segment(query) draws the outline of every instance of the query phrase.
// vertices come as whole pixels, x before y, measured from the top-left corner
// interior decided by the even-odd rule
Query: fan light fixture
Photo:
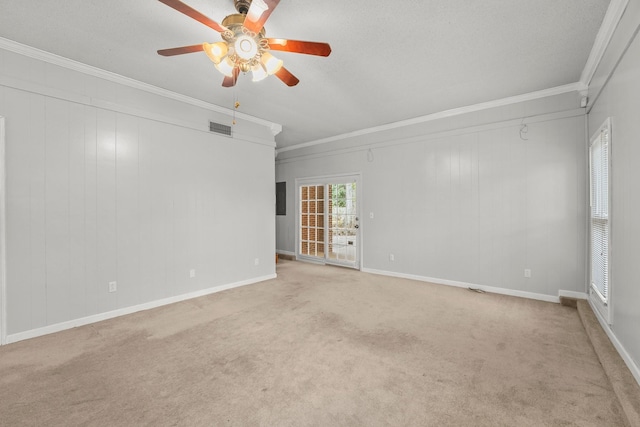
[[[258,51],[258,46],[256,40],[246,35],[243,35],[235,39],[234,46],[235,51],[240,58],[247,61],[255,57]]]
[[[233,73],[235,66],[234,62],[227,56],[219,64],[215,64],[216,69],[217,69],[224,75],[229,77],[233,77]]]
[[[269,75],[262,64],[255,64],[252,68],[252,74],[253,76],[252,81],[256,82],[260,81],[264,79]]]
[[[211,44],[203,43],[202,48],[218,70],[227,77],[233,77],[235,67],[244,72],[252,71],[253,76],[252,81],[256,82],[276,73],[283,67],[283,61],[276,58],[270,53],[268,41],[264,37],[265,33],[264,28],[257,34],[246,29],[243,25],[245,18],[245,14],[235,14],[227,16],[221,24],[228,29],[222,33],[223,41]]]
[[[265,38],[264,24],[281,0],[233,0],[238,13],[226,16],[221,25],[179,0],[158,0],[166,5],[220,33],[224,41],[213,43],[206,43],[158,50],[158,54],[164,56],[172,56],[204,51],[214,64],[217,70],[225,76],[222,83],[223,88],[235,86],[239,73],[253,72],[253,81],[260,81],[270,75],[274,75],[289,87],[299,84],[299,79],[283,66],[283,61],[273,56],[270,51],[280,51],[327,57],[331,52],[331,47],[326,43],[284,39],[280,38]]]
[[[203,45],[203,49],[207,55],[211,60],[214,64],[218,64],[221,62],[222,58],[226,56],[228,51],[228,45],[224,42],[218,42],[213,44],[205,43]]]

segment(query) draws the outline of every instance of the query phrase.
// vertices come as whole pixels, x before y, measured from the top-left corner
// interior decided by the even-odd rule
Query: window
[[[607,119],[590,140],[590,199],[591,263],[590,286],[589,290],[591,302],[609,324],[610,322],[609,301],[611,292],[609,278],[609,267],[610,219],[609,177],[611,132],[610,119]]]

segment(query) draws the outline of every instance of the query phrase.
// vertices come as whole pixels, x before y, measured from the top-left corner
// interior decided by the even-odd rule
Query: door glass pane
[[[356,214],[357,210],[356,199],[356,182],[342,184],[332,184],[328,185],[329,213],[329,251],[328,255],[329,259],[340,261],[347,263],[353,263],[356,261],[357,235],[357,218]]]
[[[300,251],[301,255],[324,258],[324,224],[324,215],[317,215],[323,212],[324,200],[324,185],[313,185],[311,186],[302,186],[300,194],[300,213]]]

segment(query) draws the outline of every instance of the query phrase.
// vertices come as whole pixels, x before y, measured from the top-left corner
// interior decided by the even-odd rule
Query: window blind
[[[598,294],[604,303],[607,303],[609,294],[609,276],[608,272],[609,258],[609,162],[610,136],[610,128],[607,121],[592,140],[590,150],[591,196],[591,286]]]

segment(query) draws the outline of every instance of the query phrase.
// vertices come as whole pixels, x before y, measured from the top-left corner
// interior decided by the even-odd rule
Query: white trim
[[[328,264],[322,259],[315,259],[309,258],[302,256],[296,256],[296,261],[312,264],[317,265],[321,265],[323,266]]]
[[[282,255],[290,256],[294,257],[296,256],[295,252],[286,251],[277,249],[276,252],[277,254]]]
[[[634,24],[635,28],[626,43],[626,44],[613,63],[613,65],[600,79],[604,82],[595,87],[596,92],[592,92],[595,89],[589,88],[589,96],[587,108],[587,112],[590,113],[593,107],[606,87],[608,86],[609,82],[615,73],[619,65],[626,55],[629,49],[634,42],[640,30],[640,25]]]
[[[472,105],[443,111],[427,115],[374,127],[359,130],[334,136],[278,149],[277,153],[285,152],[360,136],[389,130],[413,125],[469,113],[538,99],[571,92],[582,92],[588,89],[582,82],[577,82],[565,85],[520,95],[500,99]]]
[[[597,69],[619,23],[630,0],[611,0],[601,26],[597,34],[588,59],[583,70],[579,81],[588,87]]]
[[[573,298],[575,299],[586,300],[588,299],[588,295],[584,292],[577,292],[573,291],[559,290],[558,292],[558,296],[561,297]]]
[[[593,304],[589,298],[589,304],[602,328],[609,338],[631,372],[639,386],[640,384],[640,368],[626,350],[604,318]]]
[[[7,344],[7,333],[6,290],[6,172],[5,143],[5,118],[0,116],[0,345]]]
[[[281,164],[299,161],[309,159],[314,159],[363,151],[369,149],[382,148],[427,141],[475,133],[507,128],[515,126],[520,126],[523,122],[523,118],[513,119],[475,125],[463,128],[448,130],[389,140],[373,143],[365,143],[361,145],[356,145],[345,148],[330,149],[322,152],[317,152],[292,156],[281,159],[276,159],[276,164]],[[531,124],[576,117],[582,117],[586,116],[585,109],[581,108],[574,109],[525,117],[526,124]]]
[[[265,126],[269,128],[274,136],[282,131],[282,125],[253,116],[187,96],[161,88],[88,65],[38,49],[4,38],[0,37],[0,48],[28,57],[39,60],[58,66],[85,74],[144,91],[198,107],[224,114],[228,116]]]
[[[209,127],[209,121],[201,122],[194,122],[143,110],[116,103],[67,92],[43,86],[38,84],[0,75],[0,85],[14,89],[45,96],[100,109],[160,122],[190,129],[209,134],[211,134]],[[261,138],[245,134],[238,132],[234,130],[231,139],[254,143],[274,148],[276,145],[274,140],[266,138]]]
[[[305,177],[296,178],[296,184],[304,185],[309,184],[341,184],[345,182],[343,180],[347,179],[348,180],[356,178],[361,181],[362,176],[362,172],[353,172],[351,173],[345,173],[325,175]],[[358,201],[360,195],[358,191]],[[359,181],[358,184],[362,184]]]
[[[464,288],[468,288],[479,289],[486,292],[537,300],[553,303],[560,303],[559,296],[556,296],[535,293],[481,285],[470,283],[450,280],[438,278],[434,278],[416,275],[367,268],[363,268],[362,271],[367,273],[392,277],[402,278],[442,285]],[[559,295],[562,296],[577,295],[582,294],[577,292],[559,290]]]
[[[177,296],[154,301],[112,311],[59,323],[31,330],[10,335],[7,338],[7,343],[12,343],[77,327],[113,318],[163,306],[191,299],[196,298],[231,289],[264,281],[276,278],[276,274],[264,276],[210,288]]]

